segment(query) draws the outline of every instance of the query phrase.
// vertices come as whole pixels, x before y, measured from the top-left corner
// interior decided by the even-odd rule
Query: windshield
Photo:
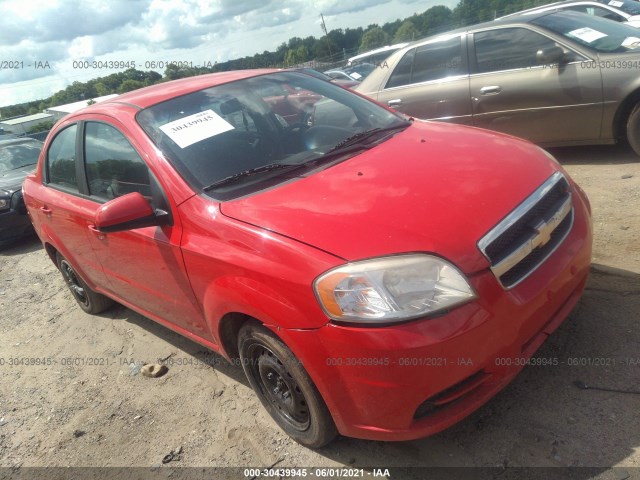
[[[600,3],[614,7],[628,14],[633,16],[640,15],[640,3],[634,0],[598,0]]]
[[[344,69],[345,72],[352,78],[356,80],[361,81],[371,73],[375,68],[374,64],[366,63],[359,63]]]
[[[0,142],[0,174],[9,171],[36,164],[41,150],[42,144],[33,140],[27,140],[20,142],[12,142],[4,145]]]
[[[573,12],[554,12],[547,15],[534,19],[531,23],[547,29],[571,40],[601,53],[622,53],[637,50],[640,45],[640,30],[623,24],[600,18]]]
[[[340,87],[308,75],[295,72],[278,72],[221,85],[178,97],[148,108],[138,113],[137,120],[158,147],[195,189],[207,192],[215,198],[225,200],[249,193],[307,173],[303,167],[316,168],[330,161],[340,161],[358,153],[358,144],[367,149],[374,143],[385,139],[408,125],[408,121],[389,111]],[[357,145],[352,144],[354,137],[358,139]]]

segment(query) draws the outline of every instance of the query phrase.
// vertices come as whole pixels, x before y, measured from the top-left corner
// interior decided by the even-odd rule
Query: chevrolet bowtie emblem
[[[536,235],[534,239],[535,244],[537,244],[537,247],[541,247],[547,244],[551,240],[551,236],[555,226],[552,218],[552,221],[547,223],[542,221],[533,227],[536,232]]]

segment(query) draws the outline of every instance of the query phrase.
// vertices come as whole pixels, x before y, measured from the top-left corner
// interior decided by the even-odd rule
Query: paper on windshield
[[[628,37],[620,44],[624,47],[632,49],[633,48],[638,48],[639,45],[640,47],[640,38],[638,37]]]
[[[205,139],[210,138],[235,128],[211,109],[202,112],[184,117],[161,126],[160,129],[181,148],[185,148]]]
[[[350,75],[353,79],[358,80],[363,77],[362,76],[362,75],[357,72],[352,72]]]
[[[587,43],[591,43],[599,39],[607,36],[607,34],[598,31],[588,27],[585,27],[568,32],[568,36],[574,37]]]
[[[621,7],[625,4],[622,1],[612,0],[608,3],[608,5],[616,7]]]

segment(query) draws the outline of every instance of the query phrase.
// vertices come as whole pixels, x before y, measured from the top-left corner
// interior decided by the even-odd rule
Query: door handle
[[[48,217],[50,217],[53,211],[46,206],[43,206],[39,209]]]
[[[98,239],[101,240],[105,238],[105,234],[98,229],[95,225],[90,225],[92,224],[88,225],[88,229],[94,234],[95,234]]]
[[[400,106],[402,103],[402,99],[392,99],[387,102],[387,105],[390,107]]]
[[[498,94],[502,91],[502,87],[500,86],[486,86],[481,88],[480,87],[480,91],[481,95],[494,95]]]

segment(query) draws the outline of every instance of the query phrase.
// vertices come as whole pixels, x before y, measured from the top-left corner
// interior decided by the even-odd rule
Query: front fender
[[[203,306],[205,317],[214,336],[219,337],[219,322],[227,313],[239,313],[252,317],[273,328],[300,329],[319,328],[327,323],[328,319],[321,310],[309,286],[309,295],[297,294],[295,302],[284,292],[270,286],[265,283],[246,276],[227,276],[214,279],[204,293]]]

